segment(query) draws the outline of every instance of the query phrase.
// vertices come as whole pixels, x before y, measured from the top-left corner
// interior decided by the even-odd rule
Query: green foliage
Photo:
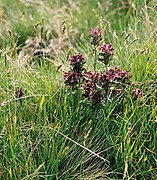
[[[157,82],[156,35],[157,13],[154,0],[150,1],[145,4],[145,0],[135,1],[118,1],[114,0],[100,1],[99,2],[90,0],[84,1],[53,1],[48,0],[44,1],[27,1],[1,0],[0,14],[2,29],[1,27],[0,76],[0,179],[156,179],[157,173]],[[135,101],[127,90],[123,103],[120,97],[116,99],[111,103],[108,99],[103,106],[98,108],[91,108],[91,104],[82,102],[81,94],[79,90],[74,93],[70,92],[63,84],[63,74],[68,68],[67,58],[71,55],[78,51],[83,54],[87,62],[86,69],[91,69],[94,62],[91,62],[91,50],[89,44],[89,29],[97,26],[104,29],[104,42],[113,44],[115,63],[113,60],[112,65],[117,65],[123,69],[128,69],[131,73],[133,82],[130,86],[142,89],[144,93],[143,96]],[[32,41],[35,38],[42,39],[42,43],[37,46],[38,56],[33,55],[28,53],[31,49],[28,48],[23,57],[19,55],[21,46],[28,37],[32,35]],[[50,54],[46,54],[43,49],[49,45],[52,38],[54,42]],[[42,22],[42,17],[45,17],[45,27],[43,36],[41,36]],[[37,35],[33,30],[39,21],[41,23],[37,27]],[[27,60],[23,59],[28,54]],[[120,109],[123,104],[123,111]],[[9,37],[8,29],[11,33]],[[101,64],[97,68],[101,68]]]

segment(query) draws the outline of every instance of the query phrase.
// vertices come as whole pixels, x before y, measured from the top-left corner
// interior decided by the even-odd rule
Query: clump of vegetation
[[[155,0],[146,1],[142,0],[136,1],[129,0],[125,1],[109,0],[104,1],[82,0],[68,1],[34,0],[17,0],[15,5],[14,0],[1,0],[0,11],[0,21],[1,25],[0,36],[0,151],[0,179],[118,179],[156,179],[157,173],[157,100],[157,60],[156,56],[157,52],[156,30],[157,16]]]
[[[94,58],[89,60],[93,63],[93,71],[88,71],[84,68],[85,60],[82,54],[76,54],[70,57],[69,60],[72,69],[64,74],[64,80],[65,84],[69,86],[72,90],[72,93],[79,93],[85,99],[82,101],[89,100],[92,105],[96,105],[105,104],[107,100],[113,101],[121,96],[121,100],[125,98],[126,93],[124,92],[129,91],[128,85],[129,86],[134,83],[130,79],[131,77],[128,70],[123,70],[116,66],[110,68],[110,61],[112,60],[113,52],[113,48],[111,44],[107,44],[101,41],[105,38],[103,38],[101,29],[97,28],[92,28],[94,29],[90,29],[90,42],[92,46],[92,53]],[[143,93],[139,88],[134,88],[131,93],[135,99],[142,97]],[[97,64],[99,61],[102,63],[101,68],[97,70]],[[81,93],[77,92],[81,90]]]

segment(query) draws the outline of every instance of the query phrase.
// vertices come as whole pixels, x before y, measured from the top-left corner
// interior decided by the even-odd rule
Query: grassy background
[[[145,0],[134,1],[130,0],[126,1],[108,0],[107,1],[79,0],[56,1],[22,0],[0,0],[0,21],[1,25],[0,36],[1,55],[0,58],[0,111],[0,179],[156,179],[157,173],[157,89],[157,51],[156,47],[157,43],[157,11],[155,1],[143,1]],[[68,69],[67,54],[71,55],[75,52],[79,52],[83,54],[87,62],[87,68],[92,68],[89,40],[89,29],[96,26],[101,27],[104,31],[104,40],[112,44],[115,52],[113,64],[131,72],[134,85],[141,88],[144,92],[144,96],[137,101],[134,101],[128,92],[125,98],[123,111],[118,110],[119,99],[111,103],[107,102],[102,108],[93,111],[89,104],[82,109],[81,104],[81,96],[78,94],[71,94],[63,83],[63,73]],[[21,86],[25,91],[22,101],[17,98],[17,93]],[[8,29],[10,29],[11,37],[9,34]],[[44,31],[41,36],[42,28]]]

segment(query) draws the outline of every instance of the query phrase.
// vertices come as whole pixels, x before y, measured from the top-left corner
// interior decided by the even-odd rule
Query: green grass
[[[108,0],[106,3],[89,0],[85,1],[53,1],[47,0],[43,3],[42,1],[32,1],[35,3],[21,3],[27,1],[17,1],[17,5],[9,0],[1,0],[2,4],[0,8],[3,15],[0,23],[2,27],[0,31],[1,35],[0,76],[0,179],[116,179],[157,179],[157,79],[157,51],[156,47],[157,43],[156,38],[157,12],[155,6],[155,1],[152,0],[145,5],[145,1],[120,1]],[[107,101],[101,106],[94,109],[90,104],[86,104],[82,101],[82,97],[80,91],[73,93],[63,84],[63,73],[69,69],[67,58],[69,49],[69,56],[78,51],[83,54],[87,62],[86,68],[91,69],[93,65],[92,58],[88,35],[90,28],[97,26],[104,28],[104,41],[113,44],[115,54],[113,58],[112,65],[117,65],[126,70],[130,71],[134,84],[130,85],[141,88],[144,92],[143,97],[135,101],[129,93],[129,86],[124,98],[117,98],[113,102]],[[38,58],[33,54],[29,54],[30,61],[33,57],[33,64],[23,62],[25,58],[18,55],[21,50],[27,55],[30,51],[34,51],[34,39],[40,42],[37,48],[40,52]],[[18,91],[21,86],[25,90],[22,100],[17,97]],[[29,35],[33,43],[28,48],[24,43]],[[45,19],[44,34],[41,39],[42,17]],[[13,37],[9,37],[8,28],[13,33]],[[39,22],[41,23],[36,27],[37,33],[34,32],[34,26]],[[49,50],[48,54],[43,54],[44,50]],[[97,69],[101,68],[101,64],[98,64]],[[14,43],[18,40],[17,45]],[[51,43],[52,38],[54,43]]]

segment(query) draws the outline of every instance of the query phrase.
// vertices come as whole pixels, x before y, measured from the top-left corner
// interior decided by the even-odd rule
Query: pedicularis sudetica
[[[75,54],[69,58],[70,66],[71,64],[71,69],[70,71],[65,73],[64,76],[64,81],[66,85],[70,86],[70,88],[74,91],[79,89],[80,90],[82,94],[82,98],[84,98],[88,100],[92,104],[97,105],[109,99],[112,101],[115,98],[119,96],[124,94],[124,91],[127,86],[131,84],[131,80],[129,72],[130,71],[124,70],[116,66],[112,67],[110,67],[110,63],[113,57],[114,50],[111,44],[108,44],[104,42],[102,42],[102,31],[98,28],[92,28],[94,29],[90,29],[90,33],[89,37],[93,52],[93,71],[88,71],[84,68],[85,60],[82,54]],[[141,97],[143,93],[140,89],[133,89],[131,95],[135,98]],[[97,70],[97,63],[100,62],[104,64],[104,66],[103,70]]]

